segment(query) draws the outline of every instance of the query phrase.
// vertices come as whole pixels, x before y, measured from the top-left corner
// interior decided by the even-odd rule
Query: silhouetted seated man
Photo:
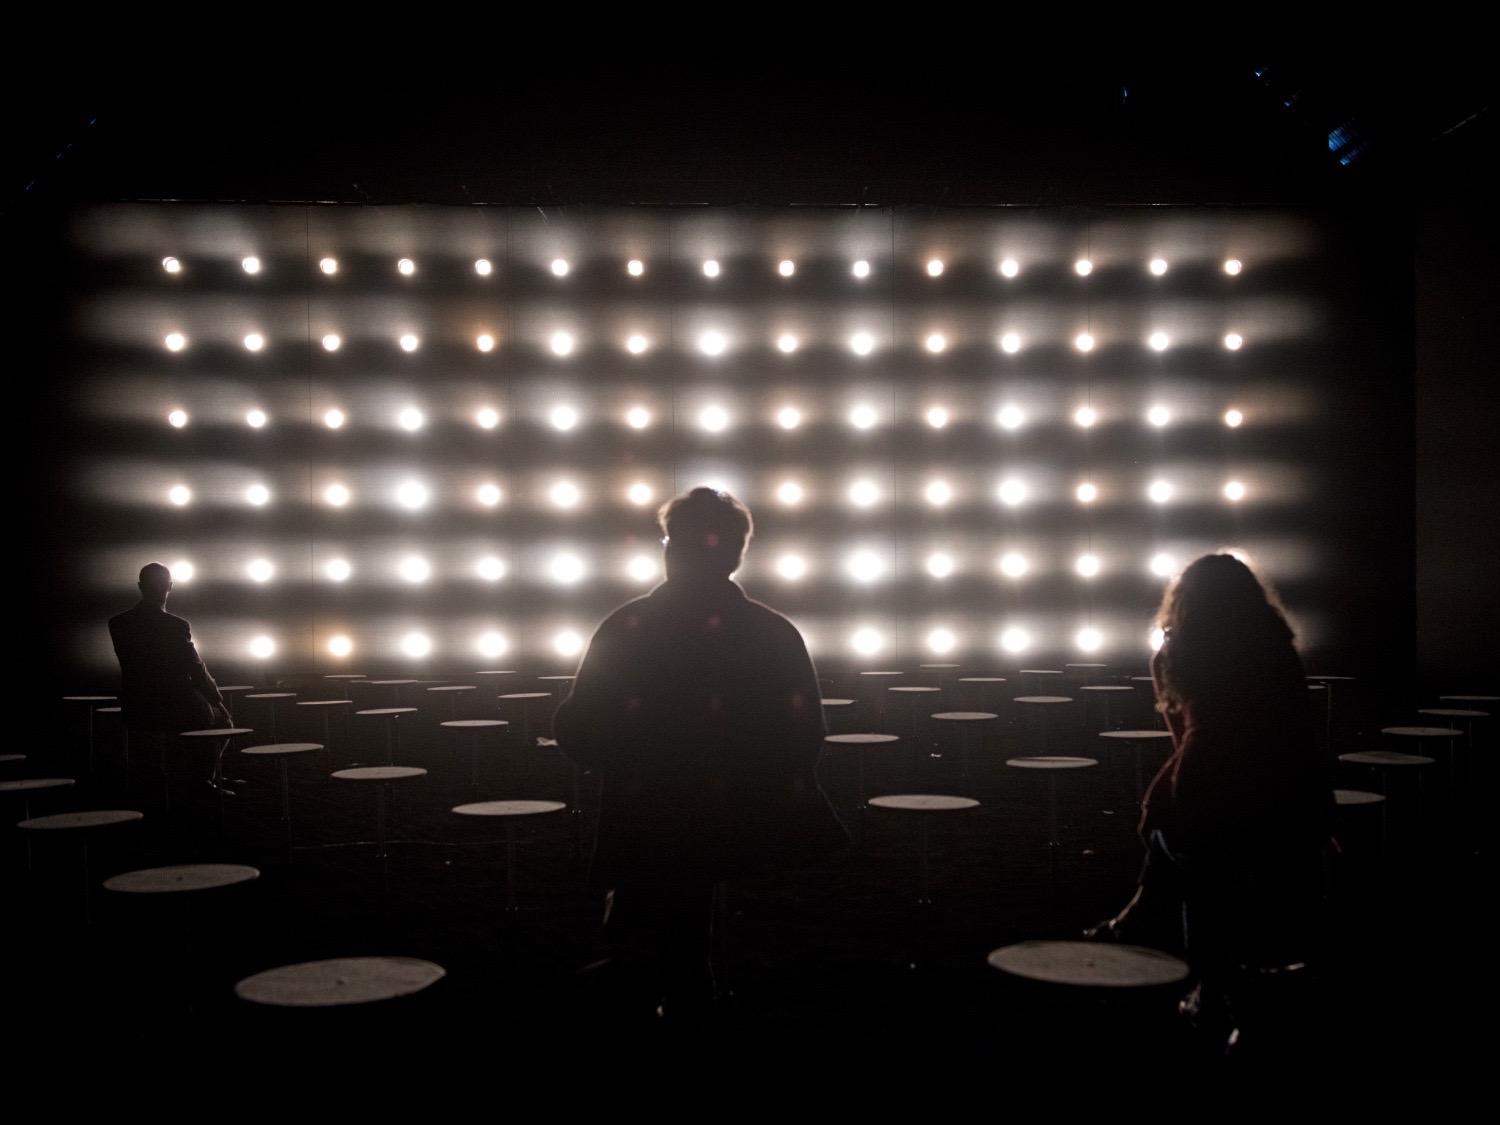
[[[813,772],[826,733],[818,680],[800,634],[788,619],[748,597],[729,577],[738,569],[753,528],[749,511],[730,495],[700,486],[667,502],[658,513],[665,549],[665,583],[614,611],[597,630],[579,668],[572,690],[555,715],[555,734],[564,753],[602,778],[602,802],[591,875],[594,885],[607,890],[605,936],[616,951],[646,954],[659,972],[659,1015],[676,1027],[697,1032],[711,1019],[713,999],[710,941],[715,883],[809,864],[843,847],[849,838],[823,795]]]
[[[112,617],[107,624],[121,671],[121,719],[128,730],[169,733],[231,726],[231,720],[220,691],[197,652],[191,638],[189,622],[164,610],[173,583],[167,566],[151,562],[140,570],[138,586],[142,598],[134,607]]]

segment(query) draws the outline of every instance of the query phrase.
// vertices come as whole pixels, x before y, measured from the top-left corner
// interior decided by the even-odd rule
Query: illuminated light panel
[[[187,505],[192,500],[192,493],[186,486],[178,485],[171,488],[168,493],[168,498],[171,503],[179,507]]]
[[[658,570],[657,560],[645,555],[636,555],[629,560],[626,567],[627,576],[633,581],[641,583],[647,582],[656,578]]]
[[[1001,261],[999,268],[1000,274],[1008,279],[1012,279],[1018,276],[1020,268],[1018,262],[1014,259],[1008,258]]]
[[[1238,409],[1229,409],[1223,416],[1223,421],[1225,425],[1233,428],[1237,428],[1244,422],[1245,418],[1243,412]]]
[[[710,356],[719,356],[725,351],[727,344],[726,337],[719,331],[710,331],[704,333],[699,339],[699,347],[703,354]]]
[[[409,583],[418,584],[426,582],[431,576],[431,565],[424,557],[414,555],[403,559],[398,566],[398,572],[401,578]]]
[[[559,258],[553,260],[550,264],[550,271],[556,277],[561,278],[566,276],[570,270],[570,263],[563,259]]]
[[[855,407],[849,415],[849,423],[859,430],[869,430],[877,424],[878,416],[874,408],[864,403]]]
[[[1091,482],[1082,482],[1077,487],[1075,494],[1077,500],[1081,503],[1093,503],[1098,497],[1098,487]]]
[[[954,572],[955,564],[952,556],[940,551],[929,556],[925,561],[925,568],[930,575],[936,578],[947,578]]]
[[[1151,260],[1148,267],[1151,274],[1158,277],[1165,275],[1169,268],[1166,260],[1161,258],[1156,258]]]
[[[631,408],[626,412],[625,421],[632,429],[641,430],[647,427],[651,421],[651,413],[642,406],[636,406]]]
[[[416,632],[405,635],[401,640],[400,645],[401,652],[405,655],[412,658],[423,658],[430,654],[432,647],[432,641],[427,635]]]
[[[950,420],[950,415],[947,409],[940,407],[932,407],[925,413],[925,419],[928,425],[935,429],[940,429],[946,426]]]
[[[175,257],[169,256],[162,259],[161,264],[165,272],[169,274],[177,274],[182,272],[183,267],[181,262]]]
[[[781,428],[788,430],[797,428],[803,419],[800,411],[793,407],[783,407],[777,412],[776,421]]]
[[[951,486],[945,481],[937,480],[929,483],[924,491],[924,496],[927,502],[934,506],[944,506],[951,501],[953,494]]]
[[[946,629],[936,629],[929,633],[925,640],[928,649],[935,654],[944,655],[952,652],[956,646],[958,640],[951,631]]]
[[[720,406],[707,406],[699,413],[698,422],[701,428],[712,433],[719,433],[725,430],[729,423],[728,413]]]
[[[999,639],[1000,647],[1010,653],[1019,653],[1024,651],[1030,646],[1031,638],[1027,631],[1018,627],[1009,627],[1002,632]]]
[[[475,340],[475,345],[478,350],[483,353],[488,353],[494,350],[496,343],[495,337],[492,334],[484,333],[477,336]]]
[[[1023,482],[1012,478],[1002,482],[997,491],[997,496],[1000,502],[1010,507],[1018,506],[1028,498],[1028,491]]]
[[[264,348],[266,340],[263,334],[259,333],[249,333],[243,339],[243,346],[248,350],[252,352],[258,352]]]
[[[429,490],[418,481],[407,481],[397,488],[395,495],[398,504],[410,510],[419,510],[427,505],[429,498]]]
[[[947,343],[946,337],[939,333],[931,333],[925,338],[924,345],[929,352],[935,354],[940,353],[945,350]]]
[[[252,428],[258,429],[264,427],[268,421],[268,417],[265,412],[257,409],[248,412],[245,419],[247,424]]]
[[[352,639],[345,635],[335,635],[328,640],[326,647],[329,654],[337,658],[343,658],[351,655],[354,647]]]
[[[421,411],[413,407],[409,407],[402,410],[397,417],[397,423],[403,429],[409,432],[419,431],[424,425],[425,417]]]
[[[1081,576],[1087,578],[1097,577],[1103,567],[1100,560],[1095,554],[1083,554],[1075,560],[1075,570]]]
[[[187,342],[186,338],[183,334],[174,332],[165,336],[163,341],[164,345],[169,351],[176,352],[183,350]]]
[[[506,575],[506,565],[500,558],[493,556],[486,556],[477,561],[475,565],[475,572],[480,579],[491,582],[499,581]]]
[[[856,552],[850,556],[846,565],[850,575],[854,580],[863,584],[869,584],[878,580],[885,574],[886,568],[885,563],[881,556],[872,551],[865,550]]]
[[[406,333],[399,338],[398,343],[401,349],[408,353],[416,352],[420,344],[419,338],[414,334]]]
[[[568,509],[576,507],[581,500],[582,494],[577,485],[570,481],[565,480],[556,483],[549,491],[549,499],[557,508]]]
[[[186,426],[189,420],[187,413],[181,409],[172,411],[168,414],[167,419],[170,425],[175,428],[182,428]]]
[[[475,422],[481,429],[490,430],[498,426],[500,419],[499,412],[493,408],[486,407],[478,410],[475,415]]]
[[[474,270],[477,275],[483,277],[487,277],[491,275],[493,271],[493,264],[487,259],[480,258],[474,261]]]
[[[885,646],[885,638],[878,630],[867,627],[856,630],[851,636],[850,643],[855,652],[863,656],[871,656],[880,652]]]
[[[1007,332],[1000,337],[999,345],[1006,354],[1015,354],[1019,352],[1022,344],[1021,338],[1017,333],[1011,332]]]
[[[324,349],[329,352],[337,351],[341,347],[342,341],[341,337],[336,334],[328,333],[321,338],[321,343]]]
[[[851,267],[852,275],[856,278],[862,280],[868,278],[871,272],[871,268],[868,262],[864,260],[858,260],[853,263]]]
[[[401,275],[409,277],[415,274],[416,268],[415,262],[408,258],[402,258],[397,263],[396,268]]]
[[[1074,639],[1075,645],[1083,652],[1090,653],[1098,651],[1103,646],[1103,637],[1099,630],[1092,628],[1083,628],[1076,633]]]
[[[642,354],[647,350],[649,343],[646,337],[640,334],[633,334],[626,339],[626,348],[631,354],[638,355]]]
[[[577,424],[579,420],[579,414],[574,408],[567,406],[558,406],[549,414],[549,422],[555,429],[561,432],[571,431]]]
[[[1155,652],[1159,650],[1164,642],[1165,638],[1165,631],[1159,627],[1153,627],[1148,634],[1148,645],[1151,651]]]
[[[1226,274],[1230,276],[1237,276],[1242,272],[1243,266],[1240,260],[1231,258],[1224,261],[1223,265],[1223,269]]]
[[[475,649],[483,657],[492,659],[505,655],[509,650],[509,640],[503,635],[496,632],[487,632],[478,637],[475,643]]]
[[[717,260],[710,259],[704,261],[702,265],[702,271],[705,276],[712,279],[718,277],[721,271],[720,265]]]
[[[996,422],[1001,428],[1011,431],[1018,429],[1025,422],[1025,417],[1022,411],[1014,405],[1001,408],[996,417]]]
[[[790,278],[795,273],[795,263],[788,259],[779,262],[777,269],[780,276],[784,278]]]
[[[582,636],[574,630],[564,630],[555,635],[552,642],[554,650],[563,656],[568,657],[576,656],[583,651],[584,643]]]
[[[262,264],[259,258],[255,256],[247,256],[241,260],[241,266],[245,273],[252,275],[258,274],[261,270]]]
[[[874,505],[880,498],[880,493],[878,487],[873,481],[862,480],[854,483],[850,488],[848,495],[851,503],[860,508],[868,508]]]
[[[802,556],[795,554],[785,554],[778,559],[776,565],[776,571],[784,579],[791,581],[799,580],[805,576],[808,570],[808,564]]]
[[[275,641],[269,636],[261,635],[252,639],[248,647],[250,654],[257,659],[267,659],[274,655],[276,651]]]
[[[633,277],[639,277],[643,275],[645,271],[644,263],[638,259],[631,259],[627,264],[627,273]]]
[[[1074,340],[1074,346],[1078,351],[1086,353],[1092,350],[1095,344],[1095,339],[1090,333],[1079,333]]]
[[[643,482],[634,482],[627,490],[626,495],[629,502],[637,506],[642,506],[651,502],[654,497],[654,490],[647,484]]]
[[[1238,333],[1227,333],[1223,338],[1223,345],[1227,350],[1236,351],[1242,347],[1244,342],[1243,337]]]
[[[479,486],[476,492],[476,498],[480,504],[486,507],[495,507],[500,503],[502,496],[500,488],[494,484],[489,483]]]
[[[247,576],[256,583],[266,583],[274,576],[275,568],[268,559],[258,558],[248,564],[246,570]]]
[[[944,262],[938,259],[930,259],[926,265],[926,271],[929,277],[935,278],[941,276],[944,270]]]
[[[999,560],[999,569],[1006,577],[1015,578],[1022,577],[1027,574],[1030,568],[1028,560],[1021,554],[1014,552],[1008,552]]]
[[[804,490],[798,483],[791,481],[786,481],[779,486],[776,493],[777,499],[782,503],[789,506],[794,506],[800,504],[804,498]]]
[[[1231,480],[1224,485],[1222,491],[1225,498],[1232,502],[1238,502],[1244,499],[1247,493],[1245,485],[1238,481]]]
[[[549,339],[549,345],[552,352],[558,356],[567,356],[574,350],[575,342],[574,338],[570,333],[563,331],[558,331],[553,333]]]
[[[794,335],[789,333],[784,333],[777,338],[777,346],[780,351],[785,354],[790,354],[796,351],[799,344],[798,338]]]
[[[325,257],[319,260],[319,268],[324,275],[331,276],[337,273],[339,266],[337,260],[331,257]]]
[[[342,428],[345,423],[347,418],[344,412],[338,409],[329,409],[324,414],[322,419],[323,423],[327,428],[336,430]]]
[[[1081,258],[1074,262],[1074,272],[1081,277],[1088,277],[1094,269],[1092,261],[1086,258]]]
[[[352,566],[348,561],[340,558],[331,560],[324,567],[325,577],[334,582],[345,582],[352,574]]]
[[[859,332],[850,337],[849,346],[857,355],[864,356],[868,355],[872,352],[875,342],[873,335],[867,332]]]
[[[1150,573],[1159,577],[1169,577],[1177,570],[1177,563],[1174,557],[1165,553],[1158,553],[1151,558],[1149,564]]]
[[[195,575],[196,569],[190,561],[180,560],[169,565],[170,578],[175,582],[189,583]]]
[[[342,507],[348,504],[352,494],[348,487],[339,483],[328,485],[323,492],[323,497],[326,503],[334,507]]]
[[[1091,427],[1096,424],[1098,417],[1097,413],[1092,408],[1085,406],[1077,409],[1073,415],[1073,419],[1076,425],[1085,428]]]
[[[1150,408],[1146,415],[1146,419],[1151,426],[1159,428],[1166,426],[1171,421],[1171,413],[1165,406],[1157,405]]]
[[[248,487],[244,495],[246,502],[253,506],[258,507],[266,505],[272,496],[269,490],[265,485],[257,484]]]
[[[1166,350],[1170,343],[1170,339],[1166,333],[1158,331],[1152,333],[1148,338],[1147,344],[1154,350],[1159,352]]]
[[[1159,480],[1154,482],[1149,486],[1147,494],[1150,500],[1155,503],[1165,503],[1171,500],[1174,494],[1174,490],[1170,482]]]

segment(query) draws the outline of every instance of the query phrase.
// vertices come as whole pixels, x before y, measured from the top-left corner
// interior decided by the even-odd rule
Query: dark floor
[[[830,712],[833,730],[894,729],[903,741],[867,752],[866,792],[946,792],[978,798],[981,806],[934,822],[931,906],[917,908],[917,825],[900,814],[855,811],[855,764],[846,747],[833,750],[819,767],[829,794],[861,837],[855,848],[808,871],[724,887],[723,1013],[705,1040],[678,1041],[662,1031],[629,964],[600,961],[602,898],[583,878],[594,790],[545,745],[522,754],[514,725],[481,750],[476,792],[463,737],[435,725],[451,708],[407,689],[422,711],[404,718],[398,760],[431,771],[394,789],[387,862],[375,856],[376,798],[368,786],[331,780],[321,753],[290,761],[290,852],[283,834],[276,763],[230,754],[225,762],[236,796],[217,798],[205,782],[206,754],[170,748],[167,804],[158,754],[136,745],[127,771],[113,718],[97,716],[91,775],[81,708],[51,714],[11,748],[28,759],[3,766],[3,777],[76,776],[75,788],[32,795],[30,815],[87,808],[138,808],[143,821],[91,835],[88,909],[76,839],[35,838],[28,872],[23,834],[10,829],[4,849],[4,990],[15,1075],[162,1077],[164,1067],[249,1093],[416,1070],[477,1088],[522,1077],[576,1093],[598,1079],[721,1078],[750,1097],[791,1081],[869,1090],[871,1082],[1082,1083],[1156,1071],[1230,1079],[1301,1069],[1323,1077],[1358,1075],[1385,1090],[1404,1076],[1481,1074],[1491,977],[1479,930],[1494,871],[1482,825],[1493,737],[1477,730],[1473,757],[1459,757],[1451,798],[1440,761],[1417,788],[1415,774],[1392,779],[1389,844],[1382,859],[1379,809],[1350,808],[1329,902],[1328,952],[1312,973],[1266,987],[1282,1015],[1228,1060],[1176,1015],[1183,987],[1112,995],[1025,984],[987,966],[988,951],[1030,938],[1070,939],[1124,904],[1141,859],[1134,832],[1135,778],[1130,752],[1096,737],[1103,713],[1054,712],[1046,751],[1098,757],[1100,766],[1059,775],[1060,841],[1055,875],[1048,854],[1045,779],[1004,765],[1005,758],[1042,748],[1031,716],[1012,703],[1014,677],[983,703],[1001,714],[963,760],[954,733],[867,702]],[[235,981],[269,967],[321,958],[380,954],[427,958],[447,975],[424,993],[389,1004],[323,1011],[259,1008],[234,996]],[[115,871],[183,862],[241,862],[261,869],[259,880],[195,898],[116,895],[98,885]],[[503,797],[557,798],[570,809],[520,825],[515,874],[518,910],[507,913],[504,829],[450,812],[465,801]],[[1422,719],[1384,712],[1346,686],[1333,751],[1393,746],[1378,727]],[[331,766],[382,762],[384,746],[374,719],[334,722]],[[291,708],[278,719],[278,739],[322,741],[322,719]],[[461,697],[462,715],[505,717],[491,681]],[[934,710],[976,707],[975,685],[949,685]],[[1115,726],[1153,723],[1138,696],[1110,717]],[[1341,764],[1341,786],[1378,789],[1375,772]],[[265,713],[241,700],[237,715],[264,743]],[[305,700],[339,694],[310,679],[286,684]],[[869,694],[868,683],[830,684],[829,694]],[[11,824],[23,814],[16,794],[1,794]],[[1161,752],[1146,751],[1147,777]]]

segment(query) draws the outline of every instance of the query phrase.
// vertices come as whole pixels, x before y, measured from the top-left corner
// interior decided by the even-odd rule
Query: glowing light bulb
[[[1009,653],[1019,653],[1027,649],[1031,642],[1030,635],[1023,629],[1016,627],[1004,629],[1000,637],[1000,646]]]
[[[1223,488],[1223,494],[1225,498],[1232,502],[1240,502],[1245,496],[1247,491],[1245,486],[1242,482],[1232,480],[1226,483]]]
[[[1147,413],[1146,418],[1150,425],[1159,428],[1166,426],[1171,418],[1170,412],[1165,406],[1155,405]]]
[[[946,578],[953,573],[955,566],[953,558],[948,554],[939,552],[931,555],[925,560],[925,566],[928,573],[932,576],[938,578]]]
[[[868,262],[864,260],[858,260],[852,264],[851,270],[854,277],[862,280],[870,277],[871,268]]]
[[[402,560],[398,567],[398,572],[401,578],[410,583],[417,584],[426,582],[431,575],[431,567],[427,560],[419,556],[409,556]]]
[[[331,560],[325,565],[324,572],[327,578],[334,582],[344,582],[352,575],[352,566],[348,561],[340,558]]]
[[[874,346],[874,338],[870,333],[860,332],[852,336],[849,343],[851,348],[857,355],[864,356],[870,354]]]
[[[561,405],[554,408],[549,415],[549,421],[553,428],[561,432],[567,432],[575,428],[579,420],[579,414],[573,407]]]
[[[1001,409],[996,417],[997,424],[1003,428],[1012,431],[1018,429],[1024,422],[1024,414],[1018,407],[1011,405]]]
[[[1164,350],[1169,346],[1170,340],[1166,333],[1158,331],[1152,333],[1148,339],[1148,345],[1154,350],[1159,352]]]
[[[419,659],[429,655],[432,649],[432,643],[429,637],[424,634],[414,632],[404,636],[400,643],[401,650],[406,656]]]
[[[1089,578],[1097,576],[1101,569],[1101,562],[1097,556],[1092,554],[1085,554],[1078,557],[1075,563],[1076,572],[1082,577]]]
[[[937,506],[947,505],[952,498],[952,487],[945,481],[937,480],[929,483],[924,491],[924,496],[928,503]]]
[[[796,336],[789,333],[784,333],[778,337],[777,346],[780,351],[785,354],[791,354],[797,349],[799,341]]]
[[[1079,484],[1075,492],[1077,500],[1082,503],[1092,503],[1098,498],[1098,489],[1092,482],[1084,482]]]
[[[1017,578],[1024,576],[1030,569],[1028,560],[1021,554],[1014,552],[1010,552],[1001,557],[999,568],[1006,577]]]
[[[786,278],[792,277],[795,271],[795,266],[794,262],[789,260],[782,260],[778,265],[778,272],[781,277]]]
[[[549,493],[550,500],[557,508],[568,509],[576,507],[581,499],[581,491],[573,482],[564,480],[554,484]]]
[[[552,334],[549,341],[550,348],[556,356],[567,356],[573,351],[575,343],[573,336],[565,331],[557,331]]]
[[[1076,646],[1082,651],[1088,653],[1096,652],[1103,644],[1102,634],[1095,628],[1085,628],[1078,631],[1074,638]]]
[[[720,265],[718,261],[710,259],[703,262],[702,267],[702,271],[705,276],[709,278],[715,278],[719,276],[720,272]]]
[[[584,645],[583,638],[576,631],[567,630],[557,633],[553,640],[554,650],[563,656],[570,657],[578,655],[582,650]]]
[[[872,406],[862,404],[855,407],[849,415],[850,424],[860,430],[867,430],[875,426],[878,420],[878,415]]]
[[[487,556],[478,560],[475,566],[475,572],[479,578],[486,581],[493,582],[501,580],[506,572],[505,562],[494,556]]]
[[[1235,409],[1229,409],[1223,416],[1223,420],[1226,425],[1232,428],[1236,428],[1242,424],[1245,417],[1242,411]]]
[[[163,270],[169,274],[177,274],[181,272],[183,267],[180,261],[175,257],[169,256],[162,259],[161,263]]]
[[[502,496],[500,488],[492,483],[487,483],[480,486],[476,491],[476,499],[483,507],[495,507],[500,503]]]
[[[275,654],[276,646],[272,638],[263,634],[252,639],[248,647],[251,655],[258,659],[267,659]]]
[[[649,345],[646,336],[639,334],[633,334],[626,340],[626,348],[631,354],[638,355],[643,354],[647,349]]]
[[[885,644],[885,640],[882,634],[877,630],[867,627],[856,630],[852,636],[850,642],[855,651],[861,655],[868,656],[874,655],[882,650]]]
[[[250,505],[258,507],[263,506],[270,501],[270,492],[268,488],[260,483],[249,487],[245,493],[245,499]]]
[[[243,339],[243,346],[248,350],[252,352],[258,352],[264,348],[265,342],[265,337],[260,333],[249,333]]]
[[[328,640],[326,648],[330,655],[339,658],[348,657],[353,651],[353,641],[346,635],[336,635]]]
[[[416,267],[414,262],[408,258],[401,258],[397,264],[397,270],[401,275],[409,277],[415,273]]]
[[[847,567],[850,574],[857,582],[868,584],[877,580],[885,573],[885,564],[879,555],[872,551],[865,550],[854,553],[848,560]]]
[[[1094,336],[1088,333],[1080,333],[1075,337],[1074,344],[1077,350],[1086,353],[1092,350],[1095,344]]]
[[[191,581],[196,572],[193,564],[186,560],[180,560],[170,565],[169,570],[170,576],[174,582],[186,583]]]
[[[480,258],[474,261],[474,270],[477,275],[483,277],[487,277],[491,275],[493,271],[492,263],[487,259]]]
[[[929,650],[935,654],[944,655],[952,652],[956,645],[956,638],[952,632],[946,629],[936,629],[929,633],[926,639],[926,644]]]
[[[495,337],[492,334],[484,333],[477,336],[475,340],[475,347],[482,353],[488,353],[494,350],[496,343]]]
[[[323,416],[323,422],[326,427],[330,429],[339,429],[344,425],[347,419],[343,411],[336,409],[328,409]]]
[[[1225,273],[1230,276],[1237,276],[1241,272],[1243,267],[1241,261],[1237,259],[1227,259],[1223,264],[1223,268]]]
[[[252,428],[258,429],[264,427],[267,423],[268,417],[264,411],[256,409],[247,413],[246,418],[246,423]]]
[[[1078,408],[1074,413],[1073,418],[1075,424],[1081,427],[1086,428],[1093,426],[1097,421],[1097,414],[1092,408],[1086,406]]]
[[[245,273],[252,275],[258,274],[261,270],[262,265],[260,259],[254,256],[247,256],[241,260],[241,266]]]
[[[404,408],[398,415],[397,422],[401,428],[410,432],[414,432],[422,428],[425,418],[421,411],[413,407]]]
[[[264,583],[270,580],[276,571],[273,565],[268,559],[260,558],[252,561],[247,567],[247,576],[256,583]]]
[[[187,425],[189,418],[185,411],[178,409],[170,412],[167,419],[170,425],[175,428],[182,428]]]
[[[493,408],[485,407],[478,410],[475,415],[475,422],[481,429],[490,430],[496,428],[500,420],[500,414]]]
[[[1170,500],[1174,493],[1173,487],[1166,481],[1159,480],[1152,483],[1148,489],[1148,497],[1155,503],[1164,503]]]
[[[1013,478],[1002,482],[997,492],[998,499],[1007,506],[1014,507],[1025,501],[1028,495],[1028,491],[1025,485],[1020,481]]]
[[[1093,264],[1089,259],[1081,258],[1074,262],[1074,270],[1077,275],[1081,277],[1086,277],[1093,271]]]
[[[639,277],[643,275],[645,270],[644,263],[638,259],[632,259],[627,264],[627,273],[633,277]]]
[[[351,498],[351,491],[347,486],[335,482],[324,489],[323,496],[326,503],[334,507],[342,507],[348,504]]]
[[[1161,577],[1166,577],[1172,575],[1178,566],[1174,557],[1165,553],[1159,553],[1150,558],[1149,567],[1152,574]]]
[[[186,338],[183,334],[174,332],[167,335],[164,339],[164,345],[169,351],[176,352],[181,351],[186,345]]]
[[[797,428],[800,424],[802,419],[801,412],[793,407],[783,407],[778,412],[776,416],[777,423],[781,428],[789,430]]]
[[[786,481],[779,486],[776,494],[779,501],[785,505],[792,506],[800,504],[804,497],[804,490],[798,483],[791,481]]]
[[[342,341],[341,337],[336,334],[328,333],[321,338],[321,343],[325,351],[332,352],[337,351],[341,347]]]
[[[550,270],[555,277],[561,278],[567,275],[570,269],[570,263],[563,259],[559,258],[553,260],[550,264]]]
[[[716,331],[711,331],[703,333],[699,340],[699,348],[707,356],[717,356],[722,354],[726,347],[727,341],[723,333]]]
[[[657,564],[655,560],[645,555],[636,555],[629,560],[626,568],[627,576],[633,581],[643,583],[653,580],[657,574]]]
[[[549,565],[549,572],[553,580],[563,585],[574,585],[583,578],[585,571],[584,563],[578,556],[570,554],[559,554],[552,559]]]
[[[926,265],[926,270],[929,276],[935,278],[942,275],[944,268],[944,263],[938,259],[930,259]]]
[[[319,267],[322,273],[326,275],[331,276],[337,273],[339,267],[337,260],[331,257],[323,257],[319,263]]]
[[[475,643],[475,648],[481,656],[491,659],[503,656],[509,649],[509,640],[501,634],[494,632],[487,632],[478,637]]]
[[[708,406],[701,411],[698,418],[699,424],[704,430],[713,433],[720,433],[727,427],[729,419],[727,412],[720,406]]]
[[[932,407],[926,413],[925,417],[927,422],[932,428],[939,429],[945,427],[950,419],[949,411],[942,407]]]
[[[398,341],[400,348],[407,353],[415,352],[419,346],[420,342],[417,336],[410,333],[406,333],[401,336]]]
[[[396,492],[397,503],[410,510],[417,510],[422,508],[428,503],[429,493],[426,487],[415,481],[408,481],[400,485]]]
[[[627,498],[632,505],[643,506],[651,502],[654,496],[654,491],[647,483],[638,481],[630,485],[627,491]]]
[[[999,271],[1001,275],[1007,278],[1015,278],[1019,272],[1019,264],[1015,259],[1007,258],[1002,261],[999,266]]]
[[[651,415],[644,407],[636,406],[629,409],[625,416],[626,423],[633,429],[640,430],[645,428],[650,424]]]
[[[1148,267],[1152,275],[1159,277],[1165,275],[1168,269],[1168,264],[1166,260],[1161,258],[1156,258],[1151,260]]]
[[[794,581],[799,580],[806,575],[808,568],[806,561],[801,556],[794,554],[785,554],[779,558],[776,565],[777,573],[784,579]]]
[[[1015,354],[1021,349],[1021,338],[1017,333],[1011,332],[1007,332],[1000,337],[1000,346],[1003,351],[1008,354]]]
[[[947,344],[945,336],[939,333],[932,333],[926,337],[924,344],[928,351],[935,354],[940,353],[946,348]]]
[[[849,500],[858,507],[865,508],[873,506],[879,499],[879,490],[873,481],[861,480],[852,485],[849,491]]]
[[[1237,333],[1228,333],[1223,338],[1223,346],[1228,350],[1235,351],[1240,349],[1243,345],[1243,337]]]

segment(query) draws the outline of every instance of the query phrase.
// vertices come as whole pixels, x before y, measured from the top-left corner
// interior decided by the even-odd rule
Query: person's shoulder
[[[795,636],[800,642],[801,636],[800,631],[788,616],[763,603],[751,598],[747,595],[745,599],[746,612],[752,616],[766,628],[788,636]]]
[[[624,603],[609,613],[598,627],[598,633],[633,628],[650,615],[653,609],[651,592]]]

